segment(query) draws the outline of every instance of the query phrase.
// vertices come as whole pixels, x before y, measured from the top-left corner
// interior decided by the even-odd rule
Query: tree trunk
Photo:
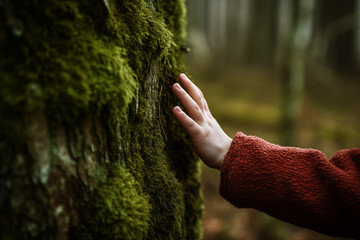
[[[224,52],[226,45],[226,30],[227,10],[226,5],[227,7],[227,1],[221,0],[210,0],[208,3],[208,13],[209,11],[208,18],[208,38],[210,47],[214,55],[218,56],[222,56]]]
[[[170,86],[184,69],[181,57],[181,51],[185,36],[185,9],[183,0],[162,1],[142,0],[123,1],[107,0],[80,1],[62,0],[16,1],[0,0],[0,159],[0,239],[200,239],[202,232],[201,226],[202,206],[199,178],[199,164],[187,136],[172,115],[171,108],[177,103],[170,90]]]
[[[289,49],[289,61],[285,66],[282,74],[283,88],[283,105],[281,131],[282,129],[282,145],[294,145],[295,144],[296,127],[297,121],[301,112],[302,104],[302,97],[305,81],[306,67],[305,62],[307,49],[310,43],[312,30],[313,15],[315,7],[315,0],[304,0],[299,2],[297,18]]]
[[[356,0],[355,15],[355,35],[354,39],[355,59],[355,66],[358,73],[360,73],[360,0]]]

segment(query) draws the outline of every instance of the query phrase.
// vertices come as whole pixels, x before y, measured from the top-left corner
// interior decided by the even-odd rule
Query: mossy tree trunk
[[[77,0],[48,0],[18,1],[0,0],[0,159],[0,239],[201,239],[202,198],[200,194],[199,163],[186,135],[172,116],[171,109],[177,103],[170,90],[170,86],[184,69],[181,58],[181,51],[185,36],[185,9],[183,0]]]

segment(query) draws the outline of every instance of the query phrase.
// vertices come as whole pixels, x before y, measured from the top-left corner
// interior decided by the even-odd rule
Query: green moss
[[[156,0],[156,5],[161,17],[166,24],[168,29],[174,34],[175,41],[178,43],[182,43],[185,40],[186,36],[186,10],[185,1],[179,0],[170,1],[162,0]]]
[[[169,48],[174,45],[172,38],[173,34],[167,29],[164,22],[159,20],[143,0],[125,1],[117,1],[112,14],[104,20],[99,17],[99,13],[86,1],[44,1],[38,3],[20,2],[12,3],[11,8],[4,10],[12,13],[24,26],[20,36],[14,36],[9,31],[0,62],[2,68],[0,72],[1,86],[0,102],[2,111],[22,112],[45,108],[48,115],[63,120],[71,120],[75,117],[88,113],[100,113],[104,107],[108,108],[116,114],[122,114],[135,95],[139,82],[144,76],[145,70],[161,57],[166,57]]]
[[[142,129],[136,133],[136,138],[132,139],[136,141],[137,150],[143,160],[144,172],[142,176],[146,192],[149,194],[151,203],[153,207],[153,211],[151,213],[152,224],[149,230],[149,239],[185,239],[186,236],[183,230],[185,227],[186,222],[184,218],[185,213],[184,194],[183,187],[172,170],[171,169],[171,161],[167,158],[167,154],[165,150],[165,143],[161,133],[160,125],[153,126],[157,129],[154,134],[151,129],[142,127]],[[147,111],[142,120],[138,126],[149,126],[152,117],[150,116],[151,111]],[[138,169],[134,169],[135,174],[139,175]],[[127,165],[132,165],[130,160]],[[148,144],[143,144],[145,142]]]
[[[159,13],[159,18],[165,22],[168,29],[173,33],[175,44],[172,48],[169,49],[169,53],[163,62],[163,71],[167,73],[176,79],[178,74],[185,71],[185,67],[182,60],[182,48],[184,48],[186,36],[186,8],[184,0],[175,0],[171,1],[161,0],[156,0],[157,10]]]
[[[22,131],[26,125],[24,116],[33,112],[45,112],[49,126],[65,125],[67,129],[77,129],[75,140],[69,143],[74,162],[81,163],[83,143],[78,125],[84,117],[91,116],[99,120],[104,129],[98,138],[101,145],[100,157],[89,174],[89,178],[95,178],[96,186],[93,194],[89,189],[83,190],[91,195],[91,200],[80,205],[79,222],[71,226],[71,236],[76,239],[200,239],[202,235],[201,218],[203,209],[200,191],[198,160],[185,133],[172,115],[172,108],[177,102],[170,89],[178,74],[184,71],[181,49],[185,41],[186,13],[184,0],[96,0],[92,1],[80,0],[35,0],[31,1],[14,1],[7,5],[0,5],[4,12],[8,12],[23,26],[13,33],[11,25],[6,28],[6,39],[0,43],[2,50],[0,54],[0,115],[9,117],[0,123],[0,128],[8,130],[0,132],[0,138],[15,138],[19,143],[21,136],[13,133]]]
[[[203,210],[202,196],[200,190],[200,184],[199,180],[201,172],[201,166],[195,153],[190,141],[185,132],[177,130],[181,127],[171,114],[164,114],[164,121],[167,123],[166,134],[172,137],[168,139],[166,146],[166,152],[174,153],[168,156],[169,157],[168,162],[172,163],[171,167],[177,178],[183,186],[185,211],[184,220],[184,231],[187,239],[201,239],[203,232],[201,219],[203,214]],[[172,101],[165,101],[165,97],[162,104],[169,109],[173,106]]]
[[[94,215],[91,216],[90,225],[94,233],[95,239],[103,238],[104,239],[145,239],[148,233],[150,218],[151,205],[149,203],[149,197],[145,194],[140,186],[129,172],[124,169],[118,168],[120,169],[113,170],[106,182],[98,187],[95,196]]]

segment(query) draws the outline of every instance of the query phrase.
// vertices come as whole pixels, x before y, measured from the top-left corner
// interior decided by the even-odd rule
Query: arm
[[[283,147],[269,143],[257,137],[238,133],[235,137],[221,167],[220,195],[239,208],[254,208],[284,221],[329,235],[359,238],[360,234],[358,229],[360,222],[360,148],[345,150],[336,153],[329,161],[324,154],[314,149],[304,149],[292,147]]]
[[[211,114],[200,90],[184,75],[180,75],[180,83],[184,86],[185,90],[177,84],[173,85],[174,94],[178,97],[188,114],[184,113],[179,107],[175,107],[173,111],[175,116],[189,134],[200,157],[207,165],[221,170],[220,194],[231,203],[240,208],[254,208],[285,221],[323,233],[337,236],[360,237],[358,229],[360,222],[360,148],[340,151],[329,161],[324,154],[317,150],[288,147],[283,147],[269,143],[259,138],[238,133],[233,140],[226,135]]]

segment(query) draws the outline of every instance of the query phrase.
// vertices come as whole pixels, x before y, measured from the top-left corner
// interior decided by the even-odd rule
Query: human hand
[[[231,144],[232,140],[222,129],[218,123],[213,117],[209,109],[206,101],[200,89],[187,78],[185,74],[180,74],[179,78],[180,82],[184,89],[176,82],[172,87],[172,91],[184,107],[187,113],[183,112],[178,106],[174,107],[173,112],[174,115],[189,134],[196,151],[204,163],[210,167],[220,169],[223,160]]]

